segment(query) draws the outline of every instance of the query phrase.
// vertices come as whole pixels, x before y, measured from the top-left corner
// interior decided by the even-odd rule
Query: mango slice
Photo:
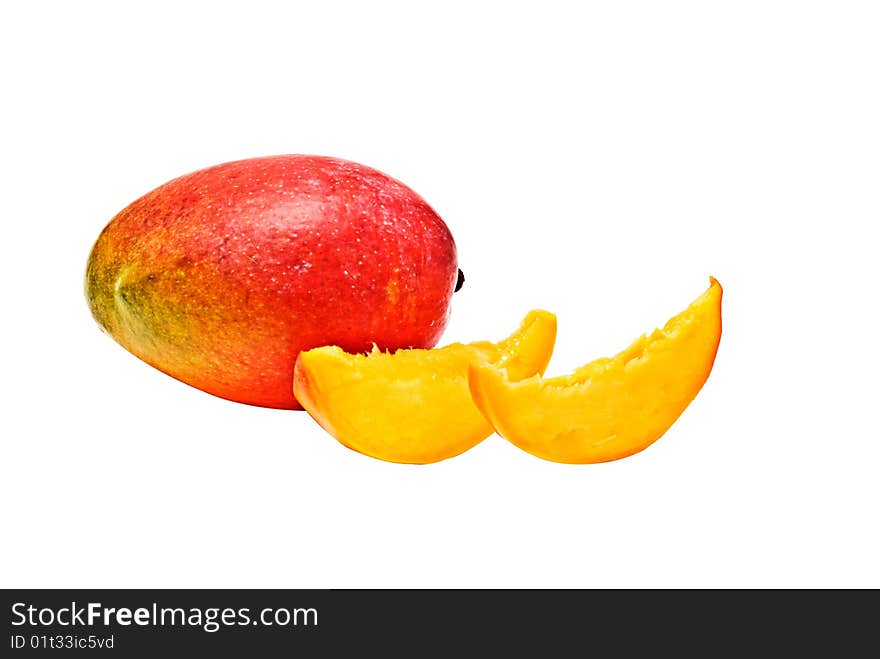
[[[299,353],[294,370],[294,395],[306,411],[326,430],[343,444],[361,453],[390,462],[423,464],[440,461],[464,452],[492,434],[494,430],[472,401],[468,383],[468,367],[477,363],[489,363],[515,380],[545,372],[555,343],[557,317],[548,311],[534,310],[527,314],[517,331],[497,344],[484,341],[465,344],[457,343],[434,349],[402,349],[395,352],[382,352],[375,348],[368,354],[350,354],[335,346],[321,347]]]
[[[713,366],[722,331],[721,311],[722,287],[716,279],[710,277],[710,287],[682,312],[669,320],[664,327],[638,339],[615,357],[598,359],[565,376],[544,379],[539,376],[520,378],[490,364],[473,364],[469,370],[469,383],[474,401],[498,433],[523,450],[550,461],[581,464],[612,461],[642,451],[665,433],[695,397],[706,381]]]

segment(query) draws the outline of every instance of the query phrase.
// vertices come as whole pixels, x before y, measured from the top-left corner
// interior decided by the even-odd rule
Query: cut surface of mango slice
[[[483,341],[465,344],[457,343],[434,349],[405,349],[392,352],[373,351],[367,354],[350,354],[335,346],[320,347],[300,353],[295,366],[294,395],[307,412],[326,430],[343,444],[361,453],[387,461],[406,463],[432,463],[458,455],[492,434],[493,429],[472,401],[468,383],[468,369],[472,364],[489,363],[516,380],[545,372],[556,338],[556,318],[552,313],[535,309],[527,314],[517,331],[498,343]]]
[[[639,338],[615,357],[598,359],[564,376],[544,379],[540,375],[520,377],[488,364],[473,364],[469,369],[469,383],[474,401],[498,433],[520,448],[544,459],[565,463],[592,463],[612,461],[642,451],[665,433],[700,391],[712,370],[722,331],[721,311],[722,287],[716,279],[710,278],[710,287],[683,311],[669,320],[664,327]]]

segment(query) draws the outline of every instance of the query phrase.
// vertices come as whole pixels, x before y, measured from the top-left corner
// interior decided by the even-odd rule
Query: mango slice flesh
[[[710,287],[684,310],[648,336],[642,336],[615,357],[598,359],[565,376],[544,379],[539,376],[519,378],[491,365],[474,364],[468,372],[473,400],[499,434],[520,448],[534,455],[551,461],[576,464],[606,462],[629,456],[648,447],[666,432],[700,391],[712,370],[722,331],[721,311],[722,287],[716,279],[710,278]]]
[[[468,369],[471,364],[489,363],[516,380],[545,371],[555,343],[556,316],[544,310],[533,310],[527,314],[517,331],[498,343],[483,341],[465,344],[457,343],[434,349],[403,349],[392,353],[375,350],[368,354],[350,354],[333,345],[300,352],[294,372],[294,395],[307,412],[326,430],[344,445],[369,456],[391,462],[425,464],[447,459],[468,450],[493,433],[493,429],[472,401],[468,383]]]

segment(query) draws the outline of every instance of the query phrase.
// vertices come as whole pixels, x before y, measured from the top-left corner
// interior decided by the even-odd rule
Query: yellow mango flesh
[[[468,369],[472,364],[491,363],[516,380],[545,371],[551,355],[556,337],[556,320],[553,314],[539,309],[528,313],[517,331],[497,344],[484,341],[465,344],[457,343],[434,349],[404,349],[392,353],[375,350],[368,354],[350,354],[333,345],[301,352],[295,366],[294,395],[307,412],[326,430],[344,445],[367,455],[387,461],[405,463],[432,463],[458,455],[492,434],[493,429],[472,401],[468,383]]]
[[[665,433],[695,397],[706,381],[713,366],[722,331],[721,312],[722,286],[712,277],[708,289],[682,312],[669,320],[664,327],[638,339],[615,357],[598,359],[565,376],[545,379],[539,376],[519,378],[491,365],[477,364],[470,367],[469,379],[473,400],[499,434],[529,453],[548,460],[565,463],[595,463],[620,459],[645,449]]]

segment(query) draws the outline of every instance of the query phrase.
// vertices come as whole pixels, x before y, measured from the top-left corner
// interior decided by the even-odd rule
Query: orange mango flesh
[[[638,339],[615,357],[598,359],[565,376],[544,379],[539,376],[519,378],[491,365],[477,363],[469,368],[469,379],[473,400],[499,434],[529,453],[548,460],[565,463],[594,463],[612,461],[642,451],[665,433],[700,391],[713,366],[722,331],[721,312],[722,286],[712,277],[709,288],[682,312],[669,320],[664,327]]]
[[[350,354],[333,345],[301,352],[295,366],[294,395],[306,411],[326,430],[344,445],[361,453],[390,462],[423,464],[440,461],[462,453],[492,434],[493,429],[471,400],[468,382],[468,367],[477,363],[490,363],[517,380],[544,371],[551,357],[556,335],[556,317],[548,311],[534,310],[527,315],[516,332],[498,343],[484,341],[465,344],[457,343],[434,349],[403,349],[392,353],[375,350],[368,354]]]

